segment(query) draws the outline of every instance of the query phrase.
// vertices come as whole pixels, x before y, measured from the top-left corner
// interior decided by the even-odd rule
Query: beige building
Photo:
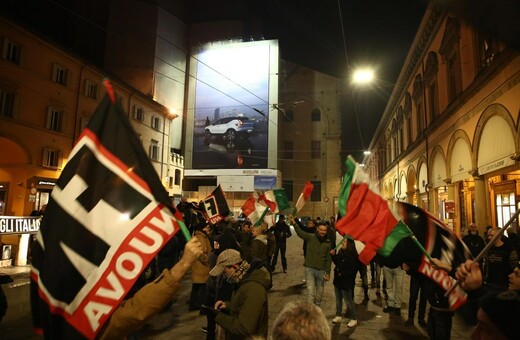
[[[47,42],[3,18],[0,18],[1,45],[0,74],[0,215],[13,216],[26,216],[46,203],[53,187],[67,161],[73,145],[103,96],[105,91],[101,81],[108,75],[70,53],[65,49]],[[170,153],[170,133],[173,116],[166,107],[156,102],[150,97],[115,79],[113,83],[116,94],[120,97],[132,124],[163,183],[171,195],[181,190],[181,177],[183,169],[183,157]],[[0,235],[0,241],[18,247],[20,235]],[[18,259],[23,265],[26,248],[24,253],[20,252]],[[24,248],[29,235],[24,235],[20,238],[25,240]]]
[[[379,182],[381,192],[390,202],[405,201],[423,207],[450,225],[457,232],[463,232],[468,223],[475,222],[482,233],[487,225],[503,227],[519,206],[520,190],[519,142],[520,84],[520,56],[495,39],[480,32],[455,16],[430,6],[426,12],[370,146],[371,155],[364,159],[371,177]]]
[[[337,200],[341,183],[341,166],[340,161],[341,135],[340,102],[340,79],[288,62],[282,61],[280,67],[279,86],[279,98],[280,102],[277,106],[280,118],[279,123],[278,167],[282,174],[282,186],[288,194],[288,198],[294,204],[301,193],[305,182],[310,181],[314,183],[314,188],[311,199],[301,211],[298,216],[320,217],[325,220],[337,213]]]

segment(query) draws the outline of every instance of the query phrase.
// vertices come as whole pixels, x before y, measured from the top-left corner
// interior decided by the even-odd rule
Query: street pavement
[[[409,276],[406,274],[403,289],[403,303],[400,316],[383,313],[384,301],[375,294],[375,289],[370,289],[368,302],[363,300],[363,292],[359,275],[356,281],[355,300],[358,317],[358,325],[352,329],[347,327],[348,319],[344,317],[341,324],[331,324],[335,314],[335,304],[334,289],[332,281],[326,282],[323,300],[321,307],[329,323],[331,330],[332,339],[369,339],[373,340],[384,339],[428,339],[426,332],[417,325],[409,327],[405,326],[408,309]],[[137,335],[137,339],[180,339],[204,339],[205,335],[200,329],[207,324],[205,316],[199,315],[198,311],[188,311],[188,301],[191,288],[189,273],[185,278],[171,308],[156,316]],[[305,285],[303,281],[303,263],[302,240],[294,233],[292,237],[288,239],[287,249],[288,273],[283,273],[280,263],[273,274],[273,289],[268,293],[269,305],[269,323],[270,331],[276,317],[282,308],[289,302],[304,299],[305,295]],[[10,303],[9,317],[0,324],[0,339],[42,339],[31,333],[31,325],[28,304],[28,297],[20,297],[19,294],[29,294],[28,285],[18,287],[19,291],[17,295],[8,293],[8,300],[12,296]],[[460,315],[456,314],[454,318],[451,336],[452,340],[469,339],[472,327],[467,324]],[[14,298],[24,302],[22,306],[17,306]],[[18,273],[18,277],[23,277],[23,273]],[[11,288],[6,288],[4,284],[4,291]]]

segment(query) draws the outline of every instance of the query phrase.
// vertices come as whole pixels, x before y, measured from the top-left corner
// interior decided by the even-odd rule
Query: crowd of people
[[[348,319],[347,328],[359,327],[353,291],[359,274],[365,301],[369,299],[368,271],[371,275],[370,285],[377,295],[384,294],[386,302],[382,312],[400,315],[403,298],[403,281],[406,275],[410,276],[407,326],[414,326],[418,300],[418,325],[426,330],[430,339],[450,339],[453,313],[450,309],[443,289],[419,273],[417,263],[404,263],[391,267],[381,266],[377,256],[368,267],[359,261],[355,242],[336,233],[334,216],[327,221],[309,219],[305,222],[292,216],[279,215],[276,223],[271,226],[264,222],[254,225],[248,220],[238,222],[228,218],[215,225],[209,223],[186,203],[178,206],[191,229],[192,239],[185,243],[180,232],[162,249],[136,286],[114,313],[102,332],[101,339],[122,338],[135,332],[151,317],[170,305],[184,275],[190,270],[192,286],[188,303],[190,312],[197,310],[207,321],[202,330],[208,339],[331,339],[331,332],[326,318],[320,307],[326,282],[332,279],[336,303],[335,315],[331,324],[343,323],[343,317]],[[520,313],[520,269],[518,257],[520,241],[512,228],[508,234],[495,243],[481,262],[469,261],[454,267],[434,258],[431,264],[457,278],[469,293],[477,323],[472,339],[485,339],[492,336],[498,339],[515,339],[513,329],[515,319]],[[273,284],[272,275],[278,264],[278,257],[281,263],[281,272],[303,272],[305,287],[304,299],[286,305],[271,326],[271,334],[268,334],[269,324],[268,301]],[[291,227],[303,242],[304,268],[289,268],[286,256],[287,239],[294,236]],[[475,257],[500,229],[490,227],[485,238],[481,237],[475,224],[471,224],[464,240]]]

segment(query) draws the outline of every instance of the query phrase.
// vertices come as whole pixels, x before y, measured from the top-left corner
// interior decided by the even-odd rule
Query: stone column
[[[474,209],[475,221],[480,231],[483,231],[485,226],[490,225],[489,212],[489,198],[487,188],[487,184],[485,176],[480,176],[476,170],[470,172],[472,173],[475,185],[475,205]]]

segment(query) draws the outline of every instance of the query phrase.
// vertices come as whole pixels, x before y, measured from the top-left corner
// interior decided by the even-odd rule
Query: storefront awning
[[[450,169],[451,181],[452,183],[470,178],[471,176],[469,172],[472,168],[471,156],[471,152],[470,147],[467,143],[463,138],[460,138],[455,141],[451,155],[450,162]]]

